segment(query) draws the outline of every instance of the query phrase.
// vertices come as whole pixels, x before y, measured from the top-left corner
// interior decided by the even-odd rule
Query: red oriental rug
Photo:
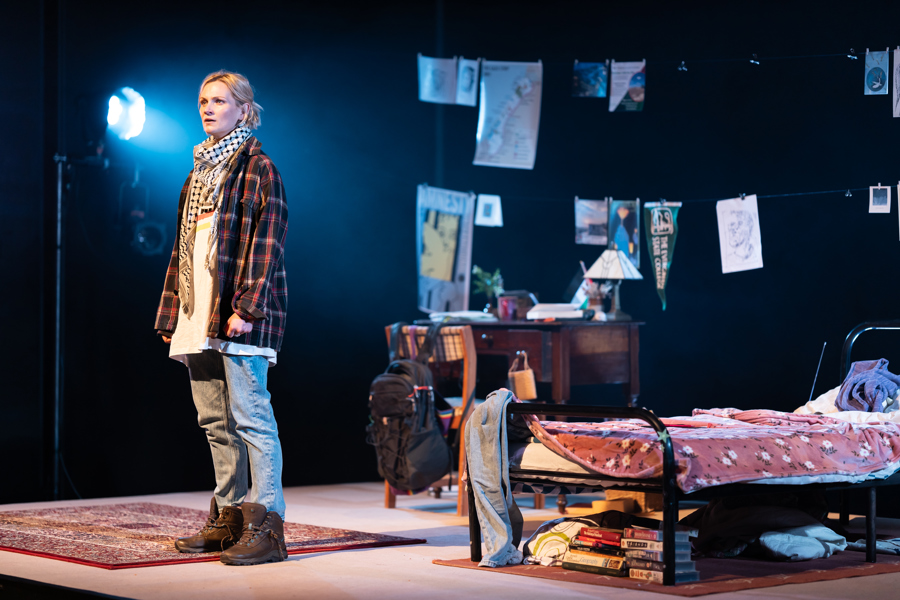
[[[219,553],[182,554],[176,550],[173,543],[176,538],[196,533],[206,523],[207,511],[150,503],[129,503],[125,504],[51,508],[0,512],[0,549],[109,569],[113,569],[213,561],[218,560]],[[284,527],[288,554],[294,554],[425,543],[425,539],[417,539],[287,522]]]
[[[724,559],[696,558],[696,567],[700,574],[700,581],[667,586],[630,578],[613,577],[568,570],[558,567],[548,567],[533,565],[518,565],[495,568],[480,568],[468,559],[442,560],[433,560],[434,564],[562,581],[654,592],[685,597],[690,597],[799,583],[808,583],[879,574],[900,572],[900,556],[877,554],[877,563],[865,563],[865,552],[845,551],[834,554],[830,558],[799,562],[779,562],[738,558]]]

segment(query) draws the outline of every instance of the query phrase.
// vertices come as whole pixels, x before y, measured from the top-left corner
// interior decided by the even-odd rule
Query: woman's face
[[[220,81],[214,81],[204,85],[199,98],[199,109],[204,131],[218,141],[232,131],[240,120],[244,117],[247,104],[239,105],[226,85]]]

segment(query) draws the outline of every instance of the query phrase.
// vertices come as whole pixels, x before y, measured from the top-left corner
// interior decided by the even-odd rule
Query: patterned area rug
[[[865,563],[865,552],[846,551],[837,553],[828,558],[799,562],[779,562],[738,558],[726,559],[701,558],[696,560],[696,567],[700,574],[700,581],[667,586],[634,579],[606,576],[568,570],[558,567],[548,567],[529,565],[516,565],[492,569],[479,567],[468,559],[442,560],[433,560],[434,564],[486,571],[611,587],[632,589],[685,597],[690,597],[799,583],[807,583],[889,573],[900,572],[900,557],[878,554],[876,563]]]
[[[206,523],[207,511],[150,503],[123,504],[53,508],[0,512],[0,549],[110,569],[212,561],[218,560],[219,553],[183,554],[176,550],[173,543],[176,538],[196,533]],[[418,539],[293,523],[287,522],[284,527],[288,554],[293,554],[425,543],[425,539]]]

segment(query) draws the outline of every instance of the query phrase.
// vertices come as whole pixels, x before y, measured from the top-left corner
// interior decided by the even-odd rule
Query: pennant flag
[[[683,203],[654,202],[644,204],[645,229],[648,246],[652,261],[658,294],[662,302],[662,309],[666,310],[666,295],[665,291],[678,231],[677,218],[679,209]]]
[[[869,52],[867,48],[865,63],[865,95],[886,95],[889,89],[888,64],[888,60],[889,52]]]

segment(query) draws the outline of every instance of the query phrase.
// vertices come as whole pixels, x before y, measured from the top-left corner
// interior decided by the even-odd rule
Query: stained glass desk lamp
[[[606,249],[583,276],[596,281],[603,280],[614,280],[610,310],[606,314],[606,321],[623,321],[632,319],[629,315],[621,311],[620,307],[619,288],[622,280],[627,279],[637,280],[644,278],[623,251],[614,249]]]

